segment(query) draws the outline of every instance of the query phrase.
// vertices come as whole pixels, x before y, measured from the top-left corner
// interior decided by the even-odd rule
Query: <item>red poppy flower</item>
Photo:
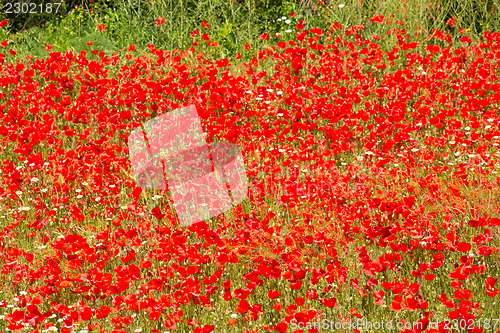
[[[159,17],[158,19],[157,17],[156,24],[157,27],[161,25],[165,24],[166,20],[164,17]]]
[[[470,44],[472,42],[470,38],[467,36],[462,36],[460,39],[461,42]]]
[[[243,299],[238,303],[237,312],[241,313],[245,313],[249,310],[250,306],[248,302],[245,300]]]
[[[272,290],[268,292],[268,297],[271,299],[275,299],[279,298],[281,294],[280,294],[278,290]]]
[[[104,24],[97,24],[96,26],[99,31],[101,32],[105,32],[107,29],[106,25]]]
[[[383,23],[384,17],[383,15],[377,15],[379,16],[375,16],[371,18],[370,17],[370,22]]]

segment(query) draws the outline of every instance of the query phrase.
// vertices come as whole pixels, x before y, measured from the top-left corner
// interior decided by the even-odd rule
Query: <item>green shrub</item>
[[[8,0],[3,2],[0,17],[9,21],[9,28],[12,33],[16,33],[36,27],[42,28],[43,29],[47,27],[50,22],[60,23],[63,18],[70,12],[78,6],[89,6],[91,0],[51,0],[43,0],[39,1],[27,0]]]
[[[404,22],[404,27],[409,35],[432,33],[432,29],[443,30],[451,34],[456,44],[463,34],[459,32],[460,28],[468,29],[467,34],[476,41],[485,30],[498,31],[499,25],[497,19],[499,0],[449,0],[445,1],[429,0],[392,0],[388,1],[368,0],[215,0],[103,0],[99,1],[81,0],[78,4],[73,0],[66,2],[58,14],[41,14],[28,17],[9,18],[8,30],[12,34],[6,37],[4,29],[0,29],[0,37],[9,40],[9,44],[19,53],[15,56],[6,55],[11,58],[25,59],[28,54],[38,57],[48,56],[44,45],[52,45],[54,51],[89,49],[86,41],[93,41],[93,49],[107,52],[117,52],[135,43],[136,50],[147,52],[147,46],[152,43],[156,48],[169,50],[190,48],[195,41],[208,58],[233,58],[238,52],[247,63],[254,57],[255,51],[277,43],[274,32],[280,32],[284,41],[295,39],[295,26],[299,20],[304,19],[304,30],[316,27],[327,31],[333,22],[338,22],[344,27],[365,23],[367,28],[359,33],[365,38],[371,38],[372,34],[385,35],[385,46],[391,48],[396,40],[387,34],[387,30],[398,26],[396,22]],[[389,25],[370,22],[369,18],[382,14]],[[209,47],[201,37],[204,33],[210,35],[210,42],[217,42],[220,47]],[[165,24],[156,26],[156,18],[165,17]],[[264,32],[270,35],[269,41],[263,41],[259,38]],[[195,30],[199,30],[199,35],[193,38],[189,34]],[[434,39],[432,43],[445,45],[445,42]],[[210,28],[202,27],[203,20],[207,22]],[[247,51],[243,46],[248,43],[252,48]],[[293,18],[289,18],[292,12],[298,14]],[[418,47],[425,47],[426,40]]]

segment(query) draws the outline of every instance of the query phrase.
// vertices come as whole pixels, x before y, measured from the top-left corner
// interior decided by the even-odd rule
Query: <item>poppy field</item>
[[[258,37],[271,45],[257,50],[247,43],[243,48],[254,55],[249,62],[228,58],[210,59],[199,46],[215,47],[208,24],[191,33],[193,47],[165,51],[149,44],[147,52],[138,55],[133,44],[122,52],[109,55],[96,49],[91,52],[53,51],[47,45],[48,57],[9,62],[8,55],[0,54],[0,332],[204,332],[406,332],[500,332],[500,242],[500,111],[500,33],[486,32],[474,43],[463,28],[459,47],[452,46],[449,33],[435,29],[419,39],[405,31],[403,22],[389,22],[382,14],[369,19],[370,26],[391,26],[384,35],[365,36],[367,25],[331,23],[327,29],[308,27],[292,13],[291,38],[269,32]],[[180,225],[170,190],[140,187],[132,175],[127,141],[132,130],[152,119],[187,106],[195,106],[208,143],[231,142],[241,149],[248,183],[247,198],[224,213],[190,225]],[[382,41],[390,39],[395,43],[389,50]]]

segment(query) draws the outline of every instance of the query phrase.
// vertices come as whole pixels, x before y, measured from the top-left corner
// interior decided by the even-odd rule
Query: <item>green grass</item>
[[[9,41],[8,49],[12,48],[18,53],[14,56],[6,53],[13,60],[26,60],[28,55],[41,59],[49,54],[44,45],[53,45],[52,51],[63,52],[70,50],[76,51],[97,49],[107,54],[116,53],[134,43],[137,53],[146,50],[149,43],[160,49],[188,49],[194,40],[201,44],[200,48],[210,57],[234,59],[236,53],[241,53],[243,61],[250,61],[254,56],[254,52],[274,43],[274,32],[280,32],[284,41],[295,38],[286,30],[303,18],[306,30],[315,27],[326,31],[332,23],[338,22],[344,27],[366,23],[367,29],[361,32],[362,38],[367,38],[375,34],[382,36],[399,20],[403,22],[408,35],[421,35],[434,29],[444,30],[452,35],[454,45],[460,45],[459,28],[470,29],[465,33],[477,41],[484,31],[497,31],[499,26],[498,15],[499,2],[494,0],[440,1],[427,0],[405,1],[390,0],[386,1],[365,0],[325,1],[321,4],[316,0],[293,1],[253,0],[226,1],[218,0],[193,1],[183,0],[156,0],[150,1],[124,0],[107,3],[92,3],[91,8],[82,7],[72,10],[66,18],[49,21],[45,30],[37,27],[14,34],[8,32],[8,26],[0,30],[0,39]],[[390,26],[369,22],[370,17],[381,15],[392,22]],[[204,32],[211,35],[211,41],[217,41],[220,47],[207,47],[201,36]],[[165,17],[165,23],[157,28],[155,20],[160,17]],[[263,41],[259,38],[264,32],[270,35],[270,41]],[[197,29],[201,34],[193,40],[189,33]],[[455,16],[455,27],[448,26],[447,20]],[[389,50],[393,47],[388,39],[382,49]],[[108,29],[102,32],[95,27],[103,23]],[[202,28],[201,21],[206,21],[211,29]],[[247,43],[253,47],[249,52],[242,47]],[[282,17],[292,19],[290,24],[285,23]],[[288,17],[291,12],[298,13],[295,18]],[[87,41],[93,41],[93,47],[87,47]]]

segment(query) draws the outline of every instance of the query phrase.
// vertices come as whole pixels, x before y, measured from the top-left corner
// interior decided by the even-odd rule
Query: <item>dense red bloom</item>
[[[318,319],[336,307],[351,310],[338,312],[340,321],[363,317],[340,292],[348,292],[356,297],[396,312],[411,311],[424,323],[444,307],[449,318],[466,319],[495,314],[488,303],[498,295],[494,265],[500,201],[492,192],[500,183],[497,173],[499,134],[495,105],[500,99],[496,68],[500,55],[494,42],[500,35],[488,32],[476,46],[464,37],[456,49],[417,41],[400,28],[388,31],[396,41],[394,49],[384,50],[384,34],[361,34],[366,25],[354,25],[343,32],[340,23],[332,23],[327,31],[314,27],[306,32],[303,19],[297,23],[296,39],[269,42],[270,32],[260,36],[267,48],[248,53],[237,69],[228,58],[214,59],[214,49],[159,50],[149,43],[149,54],[107,55],[98,50],[88,53],[54,52],[55,47],[47,46],[48,57],[9,64],[13,44],[1,43],[10,53],[0,55],[1,114],[0,188],[2,232],[0,247],[5,288],[16,291],[25,286],[14,302],[1,302],[9,328],[22,328],[21,322],[45,327],[51,323],[44,308],[61,317],[66,325],[87,320],[88,328],[121,331],[138,320],[157,321],[170,330],[214,331],[204,316],[193,318],[189,315],[225,306],[234,316],[223,321],[237,327],[272,315],[273,323],[262,329],[284,331],[294,323]],[[246,200],[226,213],[189,225],[179,225],[181,208],[171,204],[168,189],[143,188],[132,176],[127,158],[131,131],[147,126],[147,122],[186,105],[196,105],[208,143],[231,140],[242,149],[248,184]],[[221,46],[197,30],[190,32],[195,47],[202,39],[211,47]],[[448,42],[452,36],[434,29],[431,37]],[[150,142],[142,157],[154,158],[155,143]],[[431,294],[436,281],[447,281],[439,295]],[[221,171],[217,159],[207,168]],[[370,21],[383,23],[386,18],[377,15]],[[231,189],[229,202],[239,194]],[[157,18],[157,26],[165,23],[164,18]],[[445,331],[443,325],[429,330]],[[161,131],[157,123],[150,131]],[[202,204],[197,209],[212,209]],[[211,29],[205,21],[202,29]]]

